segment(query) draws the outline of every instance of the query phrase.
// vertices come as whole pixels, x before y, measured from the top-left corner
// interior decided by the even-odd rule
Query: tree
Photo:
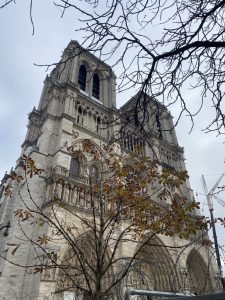
[[[135,0],[131,1],[111,0],[104,5],[98,0],[88,1],[56,0],[54,5],[62,10],[62,17],[66,17],[66,10],[73,10],[79,18],[76,29],[84,32],[84,38],[82,44],[87,50],[92,52],[115,67],[119,75],[118,92],[134,88],[142,95],[147,94],[168,106],[178,105],[180,110],[175,126],[183,114],[187,114],[194,126],[195,117],[205,106],[212,110],[205,131],[214,131],[218,134],[224,133],[224,108],[223,104],[224,90],[224,28],[225,0],[209,0],[205,1],[185,0],[160,1],[152,0]],[[133,117],[138,125],[143,127],[146,119],[147,97],[143,102],[140,96],[136,106],[136,113]],[[190,99],[193,92],[196,96],[196,104],[191,103]],[[4,1],[1,8],[13,3],[15,1]],[[31,19],[32,25],[32,1],[30,1]],[[142,111],[142,117],[137,114]]]
[[[205,233],[207,229],[207,220],[195,213],[199,204],[184,197],[174,196],[173,190],[180,187],[187,177],[186,172],[179,172],[160,167],[157,161],[153,161],[148,157],[141,155],[139,145],[130,153],[122,153],[118,145],[105,146],[99,147],[89,140],[75,143],[67,149],[71,154],[74,161],[71,165],[70,175],[76,182],[75,186],[61,173],[53,170],[46,176],[47,188],[47,198],[41,201],[33,196],[32,189],[32,181],[37,176],[43,176],[44,170],[37,168],[35,162],[31,157],[24,155],[22,159],[24,174],[20,172],[11,172],[4,189],[5,196],[10,197],[15,189],[19,190],[21,205],[15,212],[20,230],[19,236],[14,244],[9,244],[12,248],[11,252],[12,256],[19,255],[20,247],[29,244],[34,250],[29,264],[20,267],[30,268],[33,272],[46,278],[54,278],[58,275],[56,294],[77,292],[85,293],[93,299],[98,300],[103,297],[112,295],[116,290],[121,292],[121,282],[128,281],[129,276],[137,281],[142,275],[140,285],[149,288],[146,276],[151,277],[151,272],[148,268],[148,264],[152,267],[149,257],[153,259],[152,247],[161,254],[161,262],[157,260],[157,266],[162,265],[169,270],[164,283],[157,282],[157,274],[154,279],[156,287],[166,290],[181,290],[176,268],[173,262],[169,257],[167,248],[159,242],[157,235],[174,236],[192,240],[174,248],[182,250],[198,240],[203,245],[208,243]],[[95,162],[90,173],[80,178],[77,172],[81,162],[84,164],[87,157]],[[56,245],[63,247],[68,246],[64,256],[57,255]],[[11,182],[20,184],[13,188]],[[21,190],[21,186],[25,186],[25,193]],[[28,199],[25,194],[29,195]]]

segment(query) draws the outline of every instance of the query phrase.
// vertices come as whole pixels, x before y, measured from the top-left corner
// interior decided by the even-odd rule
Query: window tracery
[[[134,151],[138,153],[136,154],[144,155],[145,151],[144,152],[145,147],[145,143],[143,139],[140,137],[135,137],[133,133],[130,131],[123,130],[121,133],[121,144],[122,148],[123,148],[129,151]]]

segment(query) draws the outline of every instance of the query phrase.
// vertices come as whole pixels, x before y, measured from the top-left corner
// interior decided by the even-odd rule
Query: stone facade
[[[163,166],[180,170],[185,170],[183,150],[178,144],[175,131],[173,127],[172,117],[166,108],[152,100],[148,109],[152,112],[150,120],[145,124],[148,143],[145,143],[141,136],[134,136],[135,126],[134,120],[130,119],[129,112],[134,104],[137,96],[134,97],[120,109],[116,109],[116,78],[111,68],[106,64],[84,49],[77,42],[72,41],[64,51],[61,62],[67,62],[58,65],[46,79],[38,108],[34,108],[30,114],[26,138],[22,146],[22,154],[31,155],[39,167],[46,170],[46,175],[29,179],[33,199],[38,199],[39,203],[32,203],[29,193],[24,183],[14,188],[12,197],[9,199],[2,193],[0,205],[0,224],[6,224],[10,220],[9,236],[4,236],[4,229],[0,234],[0,252],[2,257],[0,261],[0,299],[63,299],[63,295],[53,296],[59,275],[53,270],[46,270],[41,274],[34,274],[33,269],[24,268],[32,263],[35,249],[22,244],[16,256],[12,255],[10,245],[17,244],[19,239],[23,239],[23,234],[18,226],[14,212],[28,203],[32,206],[50,201],[53,194],[79,210],[83,214],[87,213],[89,205],[80,188],[87,180],[85,173],[90,171],[94,164],[87,159],[85,166],[80,169],[79,177],[74,178],[70,177],[71,157],[66,148],[79,140],[90,139],[97,145],[106,144],[111,139],[116,138],[123,120],[127,120],[129,124],[120,131],[121,147],[126,151],[132,151],[138,139],[142,152],[149,156],[157,158]],[[176,263],[177,280],[182,282],[183,287],[181,291],[199,292],[203,285],[207,285],[206,290],[215,292],[219,290],[216,274],[218,273],[211,250],[196,243],[184,249],[179,257],[174,247],[185,245],[188,241],[167,237],[159,236],[154,242],[159,246],[149,251],[159,262],[164,261],[159,266],[155,266],[150,270],[146,270],[145,274],[151,274],[151,279],[158,276],[167,289],[170,278],[168,271],[172,265]],[[49,246],[49,255],[56,258],[68,255],[66,245],[60,243]],[[188,180],[177,193],[185,196],[189,199],[194,199]],[[140,288],[131,270],[126,279],[126,286]],[[38,231],[36,227],[30,226],[25,233],[33,239],[37,238],[42,230]],[[131,243],[123,247],[124,253],[132,253],[135,246]],[[22,172],[20,158],[16,167],[16,172]],[[155,288],[153,283],[143,284],[142,288]],[[162,244],[171,245],[169,249],[162,249]],[[77,294],[76,299],[82,299],[85,295]],[[107,126],[114,120],[114,126]],[[6,180],[3,180],[1,190],[5,184]],[[157,114],[160,109],[160,122]],[[116,122],[117,118],[122,118],[120,122]],[[14,264],[10,264],[10,260],[14,260]],[[8,184],[10,179],[6,178]]]

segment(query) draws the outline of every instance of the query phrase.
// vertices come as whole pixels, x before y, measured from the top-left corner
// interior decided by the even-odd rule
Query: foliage
[[[160,247],[155,239],[158,234],[169,236],[176,236],[187,239],[201,237],[207,228],[207,221],[194,211],[199,208],[197,203],[182,196],[174,196],[174,191],[179,192],[187,177],[186,172],[172,171],[161,167],[157,161],[153,161],[148,157],[138,155],[138,149],[130,153],[123,153],[117,145],[98,147],[88,139],[67,148],[68,152],[82,162],[85,158],[98,163],[99,177],[94,179],[90,174],[85,174],[89,180],[82,184],[77,180],[80,192],[84,195],[83,200],[88,208],[85,212],[81,205],[73,206],[62,192],[62,197],[54,191],[50,194],[50,198],[42,203],[29,191],[29,201],[21,196],[21,208],[15,212],[23,238],[19,239],[19,243],[9,244],[12,248],[12,256],[20,250],[21,243],[31,243],[40,254],[34,260],[31,265],[35,274],[45,273],[58,274],[57,293],[76,290],[90,293],[93,299],[97,300],[106,295],[110,295],[128,273],[137,263],[142,264],[143,260],[140,256],[148,245]],[[24,177],[13,172],[10,176],[10,180],[20,185],[24,182],[31,184],[34,176],[39,176],[44,171],[38,168],[32,158],[28,156],[23,156],[24,166]],[[50,250],[53,245],[65,246],[66,242],[68,249],[64,257],[58,257]],[[36,226],[38,233],[36,237],[27,233],[28,226]],[[56,177],[55,185],[63,183],[67,187],[66,179]],[[133,249],[131,253],[121,254],[127,245]],[[5,189],[5,195],[8,196],[8,189],[13,190],[13,186],[7,185]],[[203,239],[202,243],[206,244],[208,239]],[[53,175],[51,181],[55,180]]]

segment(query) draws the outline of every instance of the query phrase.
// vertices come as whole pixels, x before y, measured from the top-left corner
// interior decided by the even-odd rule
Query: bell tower
[[[55,198],[59,203],[59,207],[66,205],[74,211],[84,214],[85,218],[92,208],[84,188],[90,185],[89,178],[99,180],[100,168],[97,159],[92,157],[82,157],[82,161],[75,157],[68,151],[68,147],[80,141],[91,140],[94,146],[106,145],[111,138],[120,133],[117,150],[123,152],[124,156],[139,147],[140,153],[157,160],[157,168],[185,171],[183,148],[179,147],[172,121],[172,117],[166,107],[160,104],[148,95],[142,95],[149,105],[148,109],[149,117],[144,125],[147,135],[143,137],[137,122],[137,111],[132,110],[137,100],[138,94],[133,97],[119,109],[116,109],[116,79],[111,67],[78,44],[76,41],[71,41],[64,51],[60,61],[46,78],[38,106],[29,114],[27,132],[15,170],[18,175],[24,176],[23,163],[22,158],[24,154],[32,158],[38,167],[45,170],[44,174],[23,180],[18,184],[6,173],[0,185],[0,240],[0,299],[53,299],[50,294],[56,291],[57,279],[61,277],[55,268],[45,268],[41,274],[35,274],[34,264],[40,266],[39,260],[41,255],[47,266],[53,260],[75,256],[67,252],[65,240],[60,243],[46,243],[41,250],[45,249],[45,257],[36,244],[41,234],[47,235],[51,229],[41,222],[41,217],[37,213],[39,209],[48,210]],[[215,290],[215,281],[213,277],[217,270],[214,264],[208,266],[210,251],[201,249],[193,244],[190,249],[185,249],[180,257],[170,249],[180,248],[189,242],[176,236],[162,236],[156,237],[154,243],[156,248],[146,245],[146,250],[142,251],[142,261],[152,260],[148,258],[156,257],[157,265],[153,263],[146,271],[146,278],[152,278],[145,286],[168,291],[175,290],[171,286],[171,268],[176,265],[173,271],[183,280],[180,276],[185,276],[193,292],[205,289],[205,276],[207,276],[208,292]],[[171,198],[164,206],[168,205],[174,195],[179,203],[180,196],[185,196],[190,202],[194,198],[188,180],[179,190],[171,190]],[[36,219],[18,221],[19,211],[28,209],[38,215]],[[128,246],[121,251],[125,256],[129,256],[136,252],[132,239]],[[85,300],[85,295],[76,291],[71,291],[73,298],[68,299]],[[155,192],[156,188],[153,184],[146,192],[155,195],[154,201],[160,203],[160,199]],[[198,286],[193,285],[201,272],[201,279]],[[64,300],[63,294],[55,296],[54,300]],[[130,276],[130,286],[134,285],[134,277]],[[10,195],[5,188],[11,184]],[[73,225],[83,227],[80,221]],[[24,243],[24,235],[29,243]],[[68,218],[68,214],[64,213],[63,217]],[[188,271],[191,275],[186,277]],[[16,253],[12,249],[18,249]]]
[[[33,273],[27,269],[19,267],[19,265],[28,266],[34,256],[34,249],[21,245],[19,255],[12,255],[10,245],[19,244],[22,234],[15,216],[15,211],[25,207],[35,205],[42,206],[48,196],[50,186],[54,183],[60,183],[57,187],[61,198],[67,187],[60,186],[61,178],[68,177],[70,172],[74,174],[76,165],[67,150],[67,146],[73,144],[76,139],[91,139],[97,142],[101,141],[106,143],[112,134],[114,129],[108,126],[116,112],[115,76],[111,68],[105,63],[80,46],[76,41],[71,41],[63,53],[61,59],[49,76],[46,77],[39,103],[37,108],[34,107],[28,118],[27,134],[22,145],[21,157],[25,154],[31,156],[39,167],[45,170],[45,174],[39,178],[33,178],[29,183],[32,197],[27,193],[26,184],[22,183],[19,188],[13,182],[11,198],[4,194],[3,189],[11,180],[7,174],[1,184],[2,197],[0,204],[0,224],[7,224],[10,220],[10,226],[7,230],[7,236],[4,235],[5,231],[0,231],[0,252],[4,259],[0,259],[0,299],[6,295],[6,291],[12,291],[12,295],[25,299],[25,292],[33,297],[40,294],[40,282],[37,282]],[[36,239],[39,233],[31,225],[27,233],[30,239]],[[15,171],[19,174],[23,175],[21,160],[19,157]],[[79,174],[79,180],[83,180],[83,174]],[[14,261],[14,265],[10,264],[7,260]],[[96,166],[91,166],[93,171]],[[50,276],[50,281],[54,279]]]

